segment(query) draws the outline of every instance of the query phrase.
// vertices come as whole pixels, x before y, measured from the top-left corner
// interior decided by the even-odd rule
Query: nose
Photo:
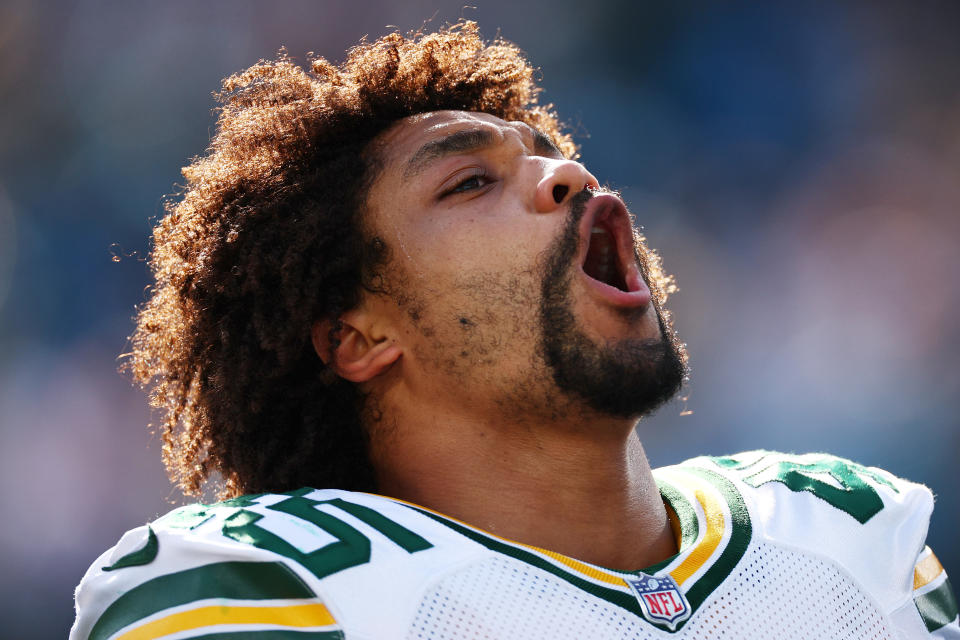
[[[562,207],[576,194],[586,188],[599,188],[598,180],[581,164],[571,160],[551,160],[547,159],[544,172],[537,186],[535,197],[535,208],[538,213],[549,213]]]

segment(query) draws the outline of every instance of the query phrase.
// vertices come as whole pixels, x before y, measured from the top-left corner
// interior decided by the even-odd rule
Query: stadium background
[[[679,330],[691,349],[693,374],[686,401],[670,405],[640,427],[653,463],[662,466],[699,453],[719,454],[752,448],[834,452],[928,484],[939,494],[930,541],[949,571],[960,579],[960,495],[958,487],[960,356],[960,5],[954,2],[720,3],[607,1],[485,2],[466,10],[459,1],[127,2],[116,0],[2,1],[0,5],[0,270],[0,635],[11,638],[60,638],[72,621],[72,589],[90,562],[125,530],[166,511],[177,498],[164,477],[143,396],[117,370],[135,304],[144,299],[148,234],[188,157],[203,151],[213,126],[211,94],[221,78],[285,47],[301,61],[309,50],[336,60],[364,33],[376,38],[391,24],[407,31],[433,16],[434,26],[464,16],[478,20],[487,38],[500,34],[523,47],[542,70],[544,96],[576,130],[588,167],[622,192],[682,288],[672,301]]]

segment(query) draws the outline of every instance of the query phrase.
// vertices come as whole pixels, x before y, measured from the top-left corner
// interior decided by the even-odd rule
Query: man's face
[[[596,179],[580,164],[565,159],[548,139],[527,125],[478,113],[447,111],[417,115],[401,121],[377,140],[382,169],[367,200],[367,227],[388,246],[389,260],[373,284],[385,293],[377,307],[402,330],[407,350],[402,360],[405,382],[437,402],[452,402],[458,407],[501,411],[505,417],[555,420],[597,414],[636,418],[674,395],[684,376],[683,354],[650,298],[644,250],[636,244],[628,216],[618,197],[599,193]]]

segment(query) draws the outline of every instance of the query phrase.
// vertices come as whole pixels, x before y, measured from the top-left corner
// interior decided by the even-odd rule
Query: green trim
[[[680,521],[681,529],[681,550],[685,549],[694,544],[699,536],[699,521],[695,507],[689,501],[678,488],[666,481],[657,479],[657,484],[661,494],[668,502]]]
[[[491,550],[524,562],[548,572],[597,597],[601,598],[642,618],[642,611],[632,591],[627,592],[601,586],[572,574],[535,554],[507,543],[500,541],[441,516],[412,505],[405,505]],[[624,589],[630,588],[624,583]]]
[[[102,571],[112,571],[121,568],[148,564],[154,560],[158,553],[158,540],[156,535],[152,528],[148,526],[148,537],[147,541],[143,547],[125,555],[109,566],[102,567]]]
[[[686,596],[694,612],[705,600],[729,575],[742,558],[748,548],[752,535],[752,525],[745,501],[732,482],[716,472],[694,467],[682,467],[683,471],[702,478],[707,481],[719,491],[726,501],[731,514],[731,535],[726,547],[714,563],[686,592]]]
[[[148,581],[124,593],[105,610],[90,632],[89,640],[104,640],[128,625],[165,609],[187,604],[193,601],[214,598],[247,599],[252,600],[313,598],[315,594],[290,568],[278,562],[221,562],[161,576]]]
[[[686,498],[681,491],[669,483],[659,478],[655,478],[661,495],[673,510],[680,521],[681,537],[680,547],[678,553],[662,561],[641,570],[643,573],[652,574],[663,569],[671,563],[688,548],[694,544],[699,536],[699,522],[695,508]]]
[[[922,619],[928,631],[932,632],[956,620],[958,616],[958,605],[949,581],[945,580],[941,585],[929,592],[915,598],[915,603]]]
[[[272,629],[272,630],[216,633],[200,636],[191,636],[191,640],[343,640],[344,636],[342,631],[338,630],[330,631],[301,631]]]
[[[591,594],[626,610],[658,629],[671,633],[679,631],[691,619],[703,602],[729,574],[744,555],[752,535],[752,528],[746,505],[742,497],[731,482],[717,473],[697,468],[680,467],[681,472],[691,473],[707,481],[719,491],[727,503],[731,514],[731,535],[727,545],[712,566],[684,593],[691,608],[691,615],[672,629],[665,625],[648,620],[634,594],[598,585],[561,568],[533,553],[501,541],[413,505],[407,506],[490,549],[544,570]],[[660,492],[677,514],[681,524],[681,552],[663,561],[639,571],[651,575],[663,569],[697,541],[699,534],[699,521],[696,510],[678,488],[656,477]],[[617,575],[625,572],[606,569]]]

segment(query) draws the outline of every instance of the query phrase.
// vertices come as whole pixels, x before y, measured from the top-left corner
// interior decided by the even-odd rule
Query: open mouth
[[[584,272],[592,278],[623,291],[628,290],[624,274],[624,268],[621,262],[617,246],[616,232],[611,227],[608,215],[604,215],[601,219],[595,220],[591,227],[588,249],[583,266]]]
[[[581,240],[582,270],[592,288],[605,299],[617,305],[642,306],[649,302],[650,292],[642,278],[635,256],[634,237],[630,220],[623,202],[613,194],[600,194],[590,200],[581,224]]]

